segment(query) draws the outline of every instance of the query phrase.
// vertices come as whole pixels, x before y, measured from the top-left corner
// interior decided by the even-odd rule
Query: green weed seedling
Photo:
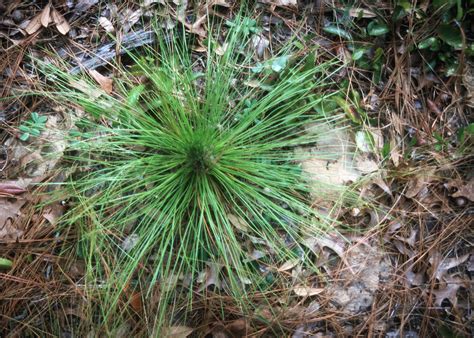
[[[19,130],[23,133],[18,138],[23,141],[27,141],[31,136],[36,137],[40,136],[42,130],[44,130],[47,119],[47,116],[41,116],[36,112],[32,112],[30,118],[30,119],[26,121],[19,126]]]

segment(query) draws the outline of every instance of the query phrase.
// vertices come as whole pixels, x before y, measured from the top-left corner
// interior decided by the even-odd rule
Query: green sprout
[[[37,112],[32,112],[30,119],[26,121],[19,126],[19,130],[23,133],[18,138],[23,141],[27,141],[31,136],[38,137],[40,136],[42,130],[44,130],[46,121],[47,121],[47,116],[40,116]]]

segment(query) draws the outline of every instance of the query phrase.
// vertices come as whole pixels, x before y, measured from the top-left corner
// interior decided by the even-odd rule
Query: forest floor
[[[474,106],[474,27],[472,1],[355,1],[350,7],[345,1],[261,0],[252,2],[254,9],[249,14],[249,27],[255,36],[256,65],[270,59],[287,40],[296,39],[302,51],[317,46],[344,64],[341,75],[346,104],[337,107],[348,116],[350,127],[343,137],[359,151],[352,169],[327,162],[328,174],[334,184],[352,184],[359,195],[372,201],[374,208],[340,208],[336,216],[339,221],[362,231],[343,242],[329,234],[313,243],[319,250],[318,266],[332,283],[323,293],[304,289],[305,296],[291,307],[278,324],[285,328],[283,335],[294,337],[375,336],[396,337],[468,337],[473,335],[474,219],[474,127],[472,110]],[[151,16],[162,16],[169,27],[182,26],[202,43],[208,35],[207,17],[232,18],[240,7],[240,2],[229,0],[200,1],[128,0],[114,2],[99,0],[12,0],[0,4],[0,93],[0,337],[55,336],[66,337],[83,336],[74,332],[75,324],[89,320],[82,311],[84,263],[59,255],[56,223],[68,206],[58,203],[44,207],[48,194],[38,194],[37,183],[48,181],[60,159],[47,156],[50,151],[64,151],[68,145],[54,133],[66,125],[67,111],[43,98],[17,94],[36,90],[40,84],[33,60],[52,51],[71,63],[71,73],[95,69],[100,86],[105,90],[112,85],[113,70],[107,67],[108,62],[123,56],[122,51],[150,43],[147,33]],[[207,312],[200,323],[184,323],[171,329],[170,337],[202,336],[215,337],[272,336],[273,324],[258,318],[241,317],[234,308],[227,309],[229,316],[213,316],[211,303],[202,306]],[[134,313],[115,333],[115,337],[142,336],[141,307],[147,307],[147,299],[139,297],[131,303]],[[298,265],[289,263],[276,269],[291,276],[297,273]],[[52,317],[58,325],[53,333],[49,322]],[[197,43],[195,53],[204,52]],[[67,259],[68,271],[62,268]],[[90,337],[96,335],[91,327]]]

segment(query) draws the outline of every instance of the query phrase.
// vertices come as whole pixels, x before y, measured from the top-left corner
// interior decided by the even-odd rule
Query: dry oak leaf
[[[404,195],[409,198],[413,198],[418,195],[420,191],[433,181],[437,179],[435,175],[436,167],[430,166],[425,168],[421,171],[417,172],[410,182],[409,181],[408,187]]]
[[[93,69],[89,70],[89,73],[100,86],[105,92],[109,94],[112,92],[113,88],[113,80],[101,74],[97,71]]]
[[[25,204],[26,200],[18,199],[13,202],[11,202],[4,198],[0,199],[0,240],[5,238],[10,239],[15,239],[19,237],[23,234],[23,231],[16,228],[12,225],[14,219],[21,215],[20,208]]]
[[[459,277],[454,277],[448,276],[445,278],[446,286],[440,288],[432,291],[436,298],[435,305],[441,308],[443,300],[448,299],[454,307],[457,303],[457,292],[460,287],[464,286],[464,281]]]
[[[470,181],[464,184],[454,181],[447,184],[448,188],[452,187],[456,187],[458,189],[454,194],[453,192],[452,197],[464,197],[468,199],[473,202],[474,202],[474,179],[473,177]]]
[[[448,270],[452,268],[456,267],[463,263],[469,258],[470,254],[466,254],[462,256],[458,257],[450,258],[443,258],[439,252],[434,252],[429,259],[429,261],[435,271],[435,277],[437,280],[441,280]]]

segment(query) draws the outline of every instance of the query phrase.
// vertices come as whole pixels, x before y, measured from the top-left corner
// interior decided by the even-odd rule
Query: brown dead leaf
[[[68,33],[70,29],[70,26],[66,20],[57,10],[53,8],[52,13],[52,18],[53,20],[56,25],[56,27],[60,33],[64,35]]]
[[[37,15],[32,19],[31,20],[25,28],[25,30],[27,33],[27,34],[31,35],[38,31],[41,27],[42,26],[41,21],[41,13]]]
[[[23,231],[16,228],[12,225],[14,220],[21,214],[20,209],[24,205],[26,201],[22,199],[18,199],[12,202],[5,198],[0,198],[0,239],[16,239],[22,235]]]
[[[419,194],[422,189],[426,187],[428,184],[436,179],[434,175],[437,168],[430,166],[432,167],[427,167],[420,171],[416,173],[415,177],[409,182],[408,187],[404,195],[409,198],[413,198]]]
[[[295,287],[293,288],[293,292],[297,295],[303,297],[307,297],[316,295],[321,293],[326,289],[322,288],[318,288],[299,286],[300,287]]]
[[[130,302],[130,306],[137,312],[140,312],[142,309],[143,304],[142,301],[142,294],[139,292],[134,292],[131,296]]]
[[[430,264],[431,264],[434,270],[434,276],[437,280],[441,280],[448,270],[457,266],[465,262],[469,257],[469,253],[459,257],[449,258],[442,258],[442,256],[438,251],[434,251],[429,259]]]
[[[247,336],[247,332],[250,328],[248,322],[244,319],[238,319],[231,322],[225,326],[226,331],[228,331],[234,335],[232,336],[239,337],[243,337]]]
[[[43,27],[48,27],[48,26],[51,21],[51,17],[50,13],[51,9],[51,3],[48,3],[44,9],[42,11],[40,17],[40,21]]]
[[[463,280],[459,277],[455,277],[447,276],[446,280],[446,285],[436,290],[433,290],[433,295],[434,293],[436,300],[435,305],[441,308],[443,300],[448,299],[454,307],[457,305],[457,292],[460,287],[464,285]]]
[[[415,273],[411,267],[405,272],[406,281],[407,280],[408,282],[410,287],[413,286],[418,286],[422,285],[425,281],[424,274],[420,272],[416,273]]]
[[[345,248],[345,244],[342,240],[337,238],[333,236],[328,235],[323,237],[315,237],[307,238],[302,243],[314,252],[318,252],[315,250],[317,246],[321,247],[325,247],[329,248],[335,252],[338,256],[343,257],[344,252]]]
[[[298,258],[294,259],[291,259],[282,264],[277,270],[279,272],[281,272],[289,270],[295,267],[300,261],[300,259]]]
[[[101,74],[97,71],[93,69],[89,70],[89,73],[100,86],[105,92],[109,94],[112,92],[113,88],[113,80]]]
[[[205,272],[198,278],[198,282],[203,283],[203,285],[199,288],[199,292],[205,289],[210,285],[214,285],[218,288],[222,287],[221,286],[221,282],[219,278],[219,274],[222,268],[222,266],[218,264],[214,263],[206,263],[208,267],[207,268]]]
[[[472,178],[469,182],[465,183],[459,180],[454,180],[448,183],[446,186],[448,189],[453,188],[453,187],[457,189],[457,191],[451,195],[455,198],[460,197],[464,197],[468,199],[473,202],[474,202],[474,178]]]
[[[0,196],[5,195],[17,195],[25,192],[26,190],[25,188],[21,187],[14,183],[4,182],[2,183],[0,183]]]
[[[163,333],[165,338],[185,338],[189,336],[189,335],[195,330],[191,328],[186,326],[170,326],[172,327],[165,328]]]
[[[45,209],[43,214],[42,216],[53,225],[57,225],[57,221],[63,214],[65,209],[63,205],[56,203]]]
[[[239,230],[246,233],[247,232],[249,227],[246,221],[240,217],[235,216],[237,215],[231,214],[229,214],[227,215],[228,219],[233,226]]]

